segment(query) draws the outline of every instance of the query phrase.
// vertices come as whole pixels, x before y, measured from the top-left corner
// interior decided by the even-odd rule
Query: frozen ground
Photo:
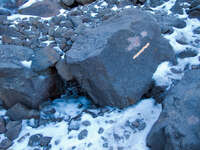
[[[108,107],[100,109],[101,108],[91,108],[91,105],[88,100],[83,97],[76,99],[67,99],[63,98],[57,100],[43,108],[46,110],[55,109],[54,118],[64,118],[64,120],[60,122],[53,122],[37,128],[32,128],[30,125],[30,121],[24,120],[23,123],[23,127],[19,137],[9,149],[10,150],[32,150],[37,147],[32,148],[27,146],[30,136],[36,134],[42,134],[46,136],[52,137],[51,144],[51,150],[70,150],[74,149],[79,150],[101,150],[105,149],[112,150],[148,150],[145,143],[146,137],[152,126],[159,116],[162,109],[160,105],[155,105],[154,99],[145,99],[136,105],[127,108],[123,110],[119,110],[115,108]],[[193,31],[195,28],[199,27],[200,23],[197,19],[189,19],[186,13],[183,15],[177,15],[186,21],[187,25],[185,28],[181,29],[174,28],[174,33],[170,35],[164,35],[170,42],[175,52],[178,53],[187,49],[191,49],[197,51],[198,55],[195,57],[191,57],[182,59],[178,59],[178,63],[176,66],[172,66],[169,62],[163,62],[158,68],[153,77],[157,84],[158,85],[164,85],[170,87],[172,84],[173,80],[180,80],[184,73],[172,73],[171,68],[175,69],[181,72],[186,66],[190,67],[200,64],[199,58],[200,46],[194,41],[200,39],[200,35],[194,34]],[[170,0],[170,1],[156,8],[153,8],[154,11],[158,11],[162,10],[170,14],[170,10],[174,4],[176,0]],[[182,38],[183,36],[188,44],[184,45],[179,44],[176,40]],[[4,115],[6,110],[1,110],[0,115]],[[24,65],[29,66],[29,62],[22,62]],[[118,7],[113,7],[112,10],[117,11]],[[125,6],[126,10],[132,6]],[[0,140],[5,139],[1,135]],[[102,6],[103,7],[107,4],[104,2]],[[92,16],[95,16],[95,13],[91,13]],[[95,9],[100,9],[97,5]],[[17,18],[12,16],[10,19]],[[28,6],[28,3],[22,7]],[[49,117],[43,114],[43,117]]]
[[[52,137],[51,143],[52,147],[52,150],[72,150],[74,146],[76,150],[97,150],[110,149],[116,150],[122,148],[125,150],[145,150],[149,149],[145,145],[145,139],[153,124],[157,119],[161,111],[161,105],[154,105],[154,99],[148,99],[141,101],[138,105],[129,107],[123,110],[119,110],[114,108],[103,108],[107,111],[103,115],[99,115],[95,117],[88,113],[82,111],[85,110],[95,113],[93,114],[99,114],[100,109],[88,109],[90,103],[84,98],[80,98],[75,100],[57,99],[53,104],[46,107],[46,109],[54,107],[56,111],[55,115],[62,116],[66,118],[65,120],[57,123],[51,123],[45,126],[42,126],[38,128],[33,128],[27,125],[27,121],[25,119],[23,122],[23,128],[18,139],[15,140],[15,144],[10,148],[10,150],[14,149],[19,150],[31,150],[34,148],[27,147],[28,141],[30,136],[39,133],[43,135]],[[140,128],[135,128],[130,126],[129,123],[133,122],[137,119],[141,119],[141,123]],[[74,117],[79,115],[80,114],[82,115],[78,121],[69,121],[68,117]],[[86,129],[88,133],[85,135],[86,137],[80,140],[80,132],[85,130]],[[22,141],[18,142],[24,135],[25,138]],[[78,108],[79,104],[83,104],[82,108]],[[80,129],[72,130],[70,131],[71,128],[76,128],[76,127]],[[26,136],[28,133],[31,135]]]

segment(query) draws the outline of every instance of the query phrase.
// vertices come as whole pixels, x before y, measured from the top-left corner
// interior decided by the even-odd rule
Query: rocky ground
[[[94,1],[88,0],[17,0],[15,1],[2,1],[0,11],[0,125],[0,149],[17,150],[76,150],[96,150],[122,150],[199,150],[200,144],[199,80],[200,58],[200,0],[166,0],[162,1],[154,0],[98,0]]]

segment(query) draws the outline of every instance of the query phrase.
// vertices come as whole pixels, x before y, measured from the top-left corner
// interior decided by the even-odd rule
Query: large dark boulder
[[[69,66],[67,68],[80,84],[84,88],[95,103],[102,105],[107,105],[116,106],[121,108],[135,103],[140,100],[141,96],[148,90],[152,81],[152,77],[159,64],[163,61],[169,60],[174,61],[175,59],[172,49],[167,40],[162,38],[160,28],[155,19],[152,15],[137,9],[132,9],[124,12],[104,22],[104,23],[93,29],[85,29],[77,39],[70,50],[66,54],[66,62]]]
[[[33,71],[31,63],[36,64],[34,61],[38,61],[36,53],[31,49],[19,46],[9,45],[0,45],[0,98],[4,103],[7,107],[11,107],[18,103],[25,105],[32,108],[37,108],[40,103],[51,98],[55,98],[61,95],[63,91],[63,85],[61,79],[57,73],[55,68],[50,64],[49,68],[43,71],[38,73]],[[47,62],[48,59],[50,63],[52,57],[44,56],[41,59],[47,60],[41,62],[41,66],[45,66],[42,62]],[[39,65],[37,66],[41,68],[41,67]]]
[[[200,88],[200,70],[193,70],[186,73],[182,80],[173,88],[169,92],[167,98],[163,102],[163,110],[158,120],[153,127],[147,138],[147,145],[153,150],[199,150],[200,146]]]

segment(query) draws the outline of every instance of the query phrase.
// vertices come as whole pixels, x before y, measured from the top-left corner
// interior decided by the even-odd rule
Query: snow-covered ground
[[[161,105],[155,105],[153,99],[146,99],[142,101],[136,106],[131,106],[123,110],[119,110],[114,108],[107,108],[108,111],[104,113],[104,115],[93,118],[90,114],[82,111],[90,105],[88,101],[84,98],[80,98],[78,99],[70,99],[72,100],[61,99],[55,100],[53,104],[47,108],[53,107],[56,111],[55,115],[62,116],[66,118],[70,117],[74,117],[82,113],[81,118],[79,121],[70,122],[76,126],[80,126],[79,130],[74,130],[70,131],[69,125],[69,121],[64,121],[57,123],[51,123],[45,126],[41,126],[38,128],[33,128],[27,125],[27,121],[25,119],[23,122],[23,127],[21,132],[19,138],[15,140],[15,144],[9,149],[24,150],[31,150],[34,148],[27,147],[29,138],[30,135],[39,134],[52,137],[51,143],[52,147],[52,150],[71,150],[75,146],[77,150],[95,150],[109,149],[118,150],[116,149],[122,147],[126,150],[149,150],[145,145],[145,139],[153,124],[157,119],[161,111]],[[128,122],[132,122],[137,119],[141,119],[143,122],[143,127],[140,129],[134,129],[128,126]],[[88,132],[86,137],[82,139],[79,138],[79,133],[86,129]],[[87,109],[93,113],[97,113],[101,110],[97,109]],[[83,108],[78,108],[79,104],[83,104]],[[84,125],[84,122],[89,122],[88,125]],[[26,137],[18,142],[23,136]],[[29,136],[24,136],[29,133]]]

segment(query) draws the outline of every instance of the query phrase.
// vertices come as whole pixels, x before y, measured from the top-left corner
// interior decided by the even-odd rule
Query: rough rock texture
[[[186,73],[183,79],[173,88],[169,92],[167,98],[163,102],[163,110],[158,120],[155,124],[147,138],[147,145],[153,150],[199,150],[200,146],[200,88],[200,70],[193,70]]]
[[[49,17],[54,16],[59,14],[59,11],[61,7],[58,2],[57,0],[43,0],[45,1],[40,1],[31,5],[31,6],[21,9],[20,9],[17,11],[21,14],[27,15],[31,15],[43,17]]]
[[[35,56],[33,58],[33,62],[31,68],[36,72],[38,72],[46,70],[50,67],[56,66],[54,65],[60,60],[60,56],[56,51],[55,49],[49,47],[45,47],[45,48],[37,50],[36,52],[35,50]]]
[[[18,103],[9,109],[8,110],[6,113],[7,117],[8,115],[10,119],[15,121],[17,120],[28,119],[35,118],[39,118],[40,113],[36,110],[31,110],[27,108],[23,105],[19,103]]]
[[[34,72],[31,68],[31,62],[33,58],[34,53],[31,49],[20,46],[8,45],[0,45],[0,99],[2,99],[4,103],[7,107],[11,107],[17,103],[19,103],[29,106],[27,107],[37,108],[40,103],[45,100],[49,98],[54,98],[59,96],[63,91],[63,86],[62,82],[55,69],[50,68],[44,72],[38,73]],[[45,59],[47,58],[42,58]]]
[[[68,66],[65,61],[66,60],[61,59],[56,65],[56,69],[58,72],[58,73],[64,80],[69,81],[73,79],[73,78],[70,71],[69,72]]]
[[[20,121],[9,121],[7,125],[6,126],[7,132],[6,130],[5,136],[9,138],[11,140],[12,140],[16,139],[19,135],[22,128],[22,122]]]
[[[96,0],[76,0],[76,2],[77,2],[84,5],[85,4],[91,3],[92,2]]]
[[[0,134],[5,133],[6,129],[6,123],[3,117],[0,117]]]
[[[169,29],[175,27],[181,29],[185,27],[186,27],[186,23],[185,21],[180,19],[173,15],[168,15],[165,13],[160,13],[160,12],[154,16],[156,17],[156,18],[161,27],[161,31],[162,29],[167,27]]]
[[[103,105],[109,105],[116,106],[121,108],[137,102],[148,89],[151,83],[153,74],[161,62],[167,60],[174,60],[175,58],[172,49],[167,40],[162,38],[160,29],[153,16],[137,9],[130,9],[121,14],[105,22],[96,28],[83,31],[82,33],[75,42],[70,50],[66,54],[66,61],[73,76],[77,79],[80,84],[88,93],[94,102]]]
[[[61,0],[62,3],[67,6],[70,6],[74,4],[75,0]]]
[[[194,0],[191,4],[190,6],[190,10],[188,12],[190,17],[195,18],[196,18],[200,19],[200,0]]]

